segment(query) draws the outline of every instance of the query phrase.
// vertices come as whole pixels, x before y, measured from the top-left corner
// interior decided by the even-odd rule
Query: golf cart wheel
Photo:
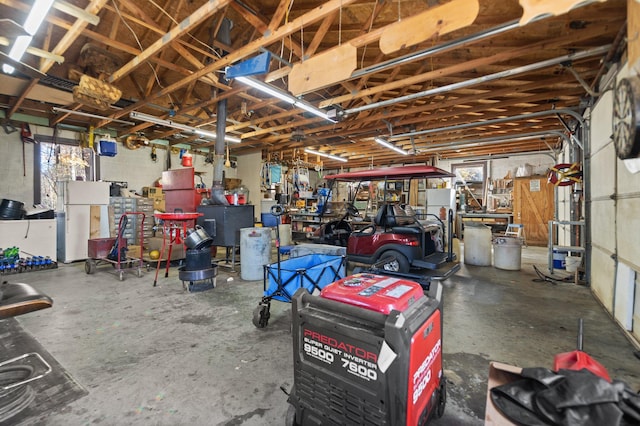
[[[295,407],[291,404],[289,404],[289,406],[287,410],[285,421],[285,426],[298,426],[298,424],[296,421],[296,411]]]
[[[381,269],[392,272],[408,273],[410,270],[410,266],[409,262],[405,256],[401,253],[394,250],[390,250],[382,254],[379,258],[393,258],[386,262],[381,266]]]
[[[252,321],[255,327],[260,328],[264,328],[268,325],[268,321],[270,316],[269,305],[260,304],[253,310],[253,319]]]
[[[85,262],[85,270],[86,274],[93,274],[96,272],[96,268],[97,266],[95,260],[91,259],[87,259]]]
[[[446,403],[446,378],[442,376],[441,383],[439,389],[439,397],[437,405],[435,409],[434,416],[436,419],[441,417],[444,415]]]

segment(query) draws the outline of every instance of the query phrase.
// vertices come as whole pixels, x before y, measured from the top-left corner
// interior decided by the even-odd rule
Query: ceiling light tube
[[[18,36],[15,40],[13,45],[9,53],[10,58],[16,61],[20,61],[25,52],[27,48],[30,44],[32,40],[32,36]]]
[[[23,27],[28,34],[34,35],[44,20],[50,9],[54,1],[55,0],[36,0],[32,7],[28,16],[24,23]]]
[[[236,77],[235,79],[240,82],[250,86],[263,92],[302,109],[328,121],[336,123],[335,119],[330,118],[326,112],[308,103],[301,99],[297,99],[288,93],[271,85],[250,77]]]
[[[217,137],[215,133],[191,126],[176,122],[171,120],[163,119],[150,115],[134,111],[129,114],[130,118],[151,123],[186,131],[189,132],[213,139]],[[242,141],[238,138],[229,135],[225,135],[225,140],[234,143],[239,143]]]
[[[392,144],[381,138],[377,137],[373,139],[376,141],[375,142],[385,147],[395,151],[403,155],[406,155],[410,154],[406,151]]]
[[[290,104],[296,104],[296,98],[281,90],[268,84],[252,78],[246,77],[237,77],[234,79],[252,87],[286,102]]]
[[[299,100],[295,102],[294,106],[298,107],[326,120],[336,123],[336,121],[328,116],[325,112],[305,102]]]
[[[136,123],[132,122],[118,119],[114,119],[109,117],[88,113],[80,111],[71,110],[63,108],[56,107],[52,107],[52,112],[57,113],[61,113],[59,112],[70,114],[77,115],[94,118],[108,120],[116,122],[133,126]]]
[[[330,154],[326,153],[307,148],[305,148],[305,152],[307,153],[314,154],[331,159],[342,162],[348,162],[348,160],[344,158]]]

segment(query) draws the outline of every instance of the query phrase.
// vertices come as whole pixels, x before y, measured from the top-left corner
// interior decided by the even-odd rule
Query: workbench
[[[464,227],[464,223],[470,221],[482,223],[492,228],[493,233],[497,227],[506,229],[507,225],[513,223],[513,213],[473,213],[457,212],[456,229],[456,235],[462,239]]]

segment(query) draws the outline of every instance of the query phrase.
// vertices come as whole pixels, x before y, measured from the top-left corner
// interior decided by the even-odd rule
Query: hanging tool
[[[226,150],[226,154],[225,167],[231,167],[231,163],[229,157],[229,147],[227,143]]]
[[[125,214],[121,218],[121,222],[118,234],[115,242],[109,254],[107,255],[107,259],[114,261],[120,262],[121,260],[126,258],[126,254],[127,248],[126,244],[122,245],[121,242],[128,222],[128,218]],[[120,266],[118,263],[118,269]]]
[[[27,177],[26,176],[26,160],[25,145],[28,141],[28,143],[36,143],[32,136],[29,125],[28,123],[23,123],[21,127],[22,154],[23,158],[23,176]]]

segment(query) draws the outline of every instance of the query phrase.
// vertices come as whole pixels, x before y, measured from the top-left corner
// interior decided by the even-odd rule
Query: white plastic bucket
[[[581,257],[573,256],[567,256],[565,259],[565,263],[566,271],[569,272],[576,272],[581,263]]]
[[[273,199],[265,199],[261,200],[261,213],[264,214],[270,214],[271,212],[271,207],[277,204],[277,201]]]
[[[508,270],[521,270],[521,260],[522,242],[521,238],[513,237],[497,237],[494,241],[493,245],[494,255],[494,266],[499,269]]]
[[[491,266],[491,229],[485,225],[478,223],[466,223],[464,229],[464,263],[466,264],[480,266]]]
[[[286,246],[291,245],[292,241],[292,231],[291,224],[279,224],[278,227],[280,239],[280,246]]]
[[[240,248],[241,276],[242,280],[262,280],[264,276],[263,265],[270,263],[271,247],[271,228],[244,228],[240,229]]]

